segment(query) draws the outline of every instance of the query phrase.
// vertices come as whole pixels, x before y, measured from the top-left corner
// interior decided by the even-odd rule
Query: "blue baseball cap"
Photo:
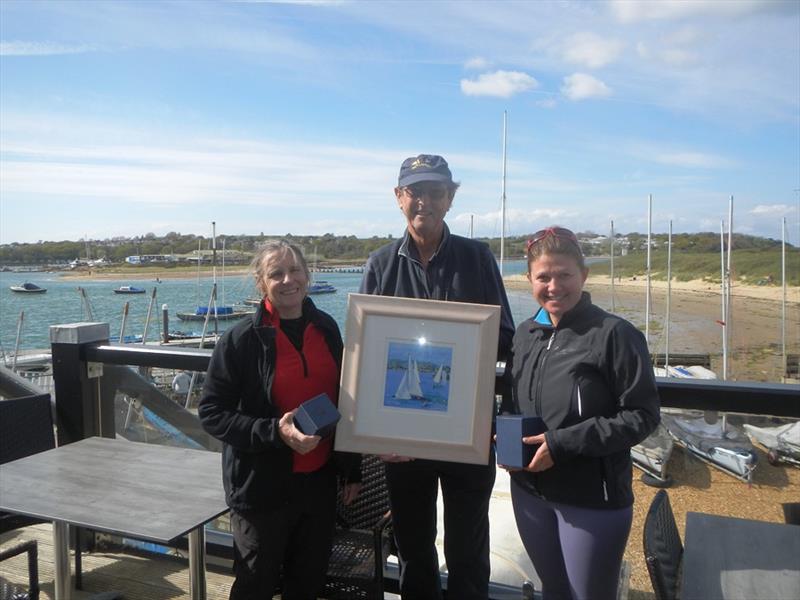
[[[401,166],[398,179],[398,187],[402,187],[425,181],[431,181],[442,182],[452,185],[453,183],[451,172],[445,159],[442,156],[434,155],[421,154],[415,157],[410,157],[404,160]]]

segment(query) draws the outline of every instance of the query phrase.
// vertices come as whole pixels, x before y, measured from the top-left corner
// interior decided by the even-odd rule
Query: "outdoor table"
[[[209,451],[130,442],[124,440],[93,437],[0,465],[0,510],[53,521],[55,565],[55,600],[67,599],[73,596],[69,558],[69,525],[167,545],[176,538],[188,534],[191,597],[200,600],[206,599],[204,525],[227,511],[222,484],[220,455]]]
[[[800,596],[800,526],[713,515],[688,511],[686,521],[681,598],[685,600],[761,600],[797,600]]]

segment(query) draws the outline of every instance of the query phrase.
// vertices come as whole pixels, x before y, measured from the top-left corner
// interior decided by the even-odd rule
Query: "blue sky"
[[[653,195],[653,230],[665,233],[670,219],[676,232],[718,231],[734,195],[734,231],[779,238],[781,218],[787,218],[790,242],[798,243],[800,199],[800,1],[741,0],[538,2],[222,2],[24,1],[0,1],[0,243],[126,236],[174,231],[207,235],[214,220],[219,234],[283,234],[400,235],[405,225],[392,193],[402,159],[420,153],[443,154],[462,185],[447,219],[452,231],[466,236],[472,214],[476,235],[500,236],[503,110],[508,111],[507,235],[522,235],[554,223],[605,234],[613,218],[617,232],[646,231],[648,193]]]

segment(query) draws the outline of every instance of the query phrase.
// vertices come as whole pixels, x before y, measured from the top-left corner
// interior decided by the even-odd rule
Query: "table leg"
[[[60,521],[53,521],[53,528],[54,557],[55,569],[54,579],[55,595],[55,600],[69,600],[72,596],[71,577],[69,555],[69,526],[66,522]]]
[[[192,600],[206,600],[205,556],[205,538],[204,525],[202,525],[189,532],[188,538],[189,550],[190,588],[190,592]]]

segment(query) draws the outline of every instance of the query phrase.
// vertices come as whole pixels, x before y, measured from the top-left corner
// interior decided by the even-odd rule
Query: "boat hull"
[[[212,313],[208,316],[209,320],[222,321],[229,321],[241,319],[253,315],[256,311],[238,311],[240,312],[222,313],[216,314]],[[207,315],[194,313],[180,312],[176,313],[176,315],[180,320],[187,321],[205,321]]]

